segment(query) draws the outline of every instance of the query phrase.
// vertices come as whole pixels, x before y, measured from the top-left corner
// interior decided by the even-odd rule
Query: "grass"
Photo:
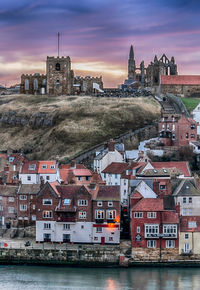
[[[56,97],[15,95],[17,96],[5,96],[1,99],[0,108],[0,118],[3,112],[16,111],[18,116],[25,116],[29,118],[34,114],[38,112],[45,112],[49,114],[55,114],[55,124],[53,127],[41,128],[32,128],[29,126],[15,126],[1,125],[0,134],[0,151],[5,150],[9,147],[15,150],[20,150],[21,148],[28,153],[29,158],[47,159],[54,158],[58,155],[62,159],[68,158],[79,152],[104,141],[112,137],[113,138],[131,129],[136,129],[145,125],[160,116],[160,105],[152,98],[129,98],[123,99],[109,98],[77,97],[69,96],[71,97],[62,96]]]
[[[181,98],[181,99],[189,112],[191,112],[200,102],[200,98]]]

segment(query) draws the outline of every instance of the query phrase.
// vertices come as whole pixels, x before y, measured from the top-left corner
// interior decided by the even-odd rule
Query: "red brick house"
[[[0,185],[0,226],[4,227],[8,227],[7,228],[13,225],[15,225],[16,227],[17,221],[17,191],[18,187],[16,186],[4,185]]]
[[[20,184],[18,189],[17,198],[17,205],[18,221],[18,225],[20,226],[24,226],[35,225],[36,219],[36,196],[37,194],[40,190],[40,185],[38,184]]]
[[[139,200],[136,204],[131,207],[131,239],[134,255],[143,257],[151,255],[158,258],[162,255],[162,251],[166,249],[169,251],[175,249],[178,254],[179,240],[178,230],[179,226],[179,208],[175,206],[174,200],[172,196],[167,196],[162,199],[160,198],[143,198]]]
[[[168,115],[164,115],[162,119],[161,118],[158,125],[159,133],[159,137],[161,142],[166,146],[188,146],[191,140],[192,141],[196,141],[197,139],[197,127],[198,123],[194,120],[192,118],[188,118],[183,112],[181,116]]]

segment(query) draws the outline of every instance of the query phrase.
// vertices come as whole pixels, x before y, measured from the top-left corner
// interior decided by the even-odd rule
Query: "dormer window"
[[[35,170],[36,168],[36,164],[30,164],[28,169],[31,170]]]
[[[66,205],[70,205],[70,201],[72,200],[68,199],[64,199],[64,200],[63,204]]]
[[[195,129],[195,124],[191,124],[191,129]]]
[[[13,162],[14,161],[14,157],[9,157],[9,162]]]
[[[42,164],[42,169],[47,169],[47,165],[45,163],[43,166]]]
[[[55,169],[55,165],[50,165],[50,169]]]

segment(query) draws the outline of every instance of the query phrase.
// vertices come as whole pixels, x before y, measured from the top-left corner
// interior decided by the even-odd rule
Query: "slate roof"
[[[120,201],[120,186],[110,186],[102,185],[104,186],[100,186],[97,194],[96,199],[99,200],[108,201],[106,200],[113,201]]]
[[[102,173],[117,174],[121,174],[127,169],[128,165],[128,163],[114,162],[113,162],[105,168],[102,172]]]
[[[200,85],[200,75],[172,75],[174,76],[168,75],[161,75],[161,85]]]
[[[37,194],[40,190],[40,184],[21,184],[20,188],[18,192],[18,194]]]
[[[200,195],[200,192],[195,185],[193,180],[183,179],[185,180],[182,180],[180,184],[177,187],[173,193],[174,196],[196,196]]]
[[[15,196],[17,193],[18,186],[17,188],[17,186],[5,185],[0,185],[0,195],[3,196]]]

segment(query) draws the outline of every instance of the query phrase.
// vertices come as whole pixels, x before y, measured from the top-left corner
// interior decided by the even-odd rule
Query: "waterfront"
[[[15,266],[0,266],[0,290],[25,290],[23,289],[40,290],[58,289],[75,290],[83,289],[92,290],[98,290],[102,289],[109,290],[127,290],[131,289],[154,290],[161,289],[168,290],[199,289],[200,281],[200,268],[131,268],[127,269],[107,268],[93,268],[49,267]]]

